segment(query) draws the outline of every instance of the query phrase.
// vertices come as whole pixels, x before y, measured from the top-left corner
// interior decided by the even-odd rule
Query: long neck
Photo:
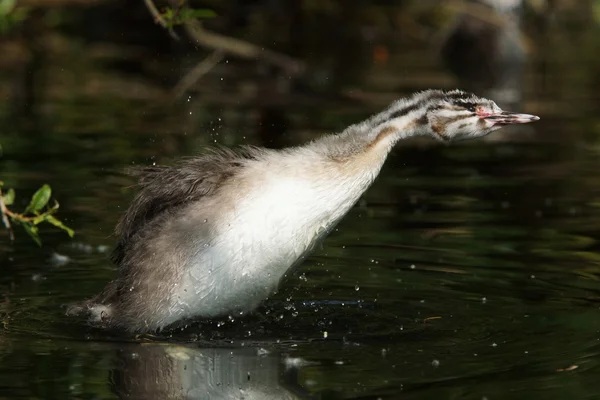
[[[385,156],[398,141],[408,137],[427,134],[426,102],[438,93],[436,91],[427,91],[415,95],[409,98],[396,101],[384,111],[358,124],[352,125],[339,134],[324,136],[311,144],[331,158],[344,158],[375,150]]]

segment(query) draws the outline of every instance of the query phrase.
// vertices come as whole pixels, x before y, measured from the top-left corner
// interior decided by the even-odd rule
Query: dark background
[[[23,210],[35,189],[48,182],[61,206],[57,215],[77,232],[74,239],[51,227],[41,228],[41,249],[17,226],[14,243],[0,230],[0,398],[274,398],[370,399],[385,398],[531,399],[596,398],[598,391],[599,273],[600,171],[598,164],[600,128],[600,1],[460,1],[231,0],[194,2],[184,5],[212,17],[185,20],[170,32],[155,22],[144,1],[0,0],[0,180],[16,191],[15,210]],[[113,245],[112,230],[132,194],[132,181],[122,171],[131,164],[170,163],[174,158],[198,154],[206,145],[247,143],[272,147],[299,144],[324,133],[337,132],[386,107],[391,101],[421,89],[458,87],[492,98],[503,108],[539,115],[542,120],[518,129],[506,128],[484,139],[447,146],[427,139],[405,141],[394,150],[376,183],[331,236],[254,316],[195,323],[183,330],[139,338],[102,331],[64,317],[64,304],[94,295],[116,274],[106,255]],[[155,4],[161,12],[182,9],[180,2]]]

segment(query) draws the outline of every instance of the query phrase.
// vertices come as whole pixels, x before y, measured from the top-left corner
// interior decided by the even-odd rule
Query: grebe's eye
[[[467,110],[471,112],[476,112],[477,108],[475,105],[469,105],[468,107],[467,105]]]

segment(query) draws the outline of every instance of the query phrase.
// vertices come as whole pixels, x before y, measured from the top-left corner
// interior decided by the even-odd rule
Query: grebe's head
[[[434,137],[445,141],[475,138],[486,135],[507,125],[528,123],[539,120],[537,116],[504,111],[497,106],[495,102],[460,90],[451,91],[428,91],[421,94],[423,114],[420,121],[423,127]]]

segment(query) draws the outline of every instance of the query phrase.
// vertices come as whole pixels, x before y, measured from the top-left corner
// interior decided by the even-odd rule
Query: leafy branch
[[[170,7],[166,7],[161,15],[162,18],[165,22],[167,28],[170,29],[177,25],[181,25],[190,20],[212,18],[216,16],[214,11],[207,9],[195,9],[187,7],[183,1],[175,8]]]
[[[0,33],[5,34],[20,23],[21,23],[27,18],[29,11],[29,7],[17,7],[17,3],[16,0],[0,0]]]
[[[34,193],[29,204],[22,213],[18,213],[11,210],[7,207],[13,205],[15,198],[15,190],[9,189],[5,194],[2,192],[3,182],[0,180],[0,212],[2,221],[9,233],[10,240],[14,241],[14,235],[11,223],[15,225],[21,225],[23,228],[36,243],[41,247],[41,242],[38,225],[45,222],[50,224],[66,232],[70,237],[74,237],[74,231],[65,225],[53,215],[58,211],[59,203],[54,200],[54,205],[50,206],[48,204],[50,200],[52,191],[50,186],[45,184]]]
[[[174,32],[173,27],[177,25],[181,25],[192,19],[207,18],[215,17],[216,15],[212,10],[206,9],[194,9],[186,6],[185,0],[181,0],[179,4],[175,8],[169,7],[164,8],[163,13],[160,12],[152,0],[143,0],[146,6],[152,15],[155,21],[168,31],[172,38],[179,40],[178,35]]]
[[[155,22],[164,28],[175,39],[179,39],[173,28],[177,25],[182,25],[189,38],[198,46],[213,50],[212,54],[201,62],[187,74],[177,85],[174,90],[174,94],[179,97],[184,93],[204,75],[214,68],[227,54],[246,59],[259,59],[281,68],[290,76],[294,76],[303,73],[305,69],[304,63],[288,56],[242,40],[212,32],[203,27],[201,20],[217,16],[212,10],[190,8],[187,4],[187,0],[179,0],[177,7],[166,7],[160,12],[153,0],[143,0],[147,8],[153,17]]]

